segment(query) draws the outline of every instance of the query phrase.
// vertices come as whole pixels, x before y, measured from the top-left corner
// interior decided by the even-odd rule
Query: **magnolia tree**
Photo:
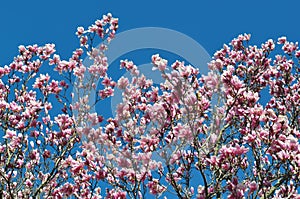
[[[285,37],[279,38],[277,44],[282,47],[275,51],[275,42],[271,39],[259,47],[249,45],[250,35],[241,35],[215,53],[213,59],[209,64],[210,71],[207,75],[199,74],[197,69],[180,61],[170,64],[158,55],[152,55],[153,68],[160,71],[164,82],[157,86],[143,75],[132,61],[122,60],[120,66],[132,73],[132,80],[124,77],[114,81],[107,73],[109,67],[105,52],[118,27],[118,20],[109,13],[86,29],[79,27],[76,33],[80,40],[80,48],[76,49],[69,60],[62,60],[55,52],[54,43],[43,46],[19,46],[19,54],[9,66],[0,67],[0,126],[0,198],[104,198],[111,199],[134,198],[238,198],[299,198],[300,160],[299,130],[300,124],[300,102],[299,63],[300,53],[297,43],[288,42]],[[116,117],[105,118],[93,108],[102,100],[113,96],[115,87],[122,90],[123,99],[116,109]],[[52,75],[43,74],[39,68],[47,66],[53,67]],[[93,104],[89,103],[91,91],[99,94]],[[85,66],[82,60],[87,55],[92,61],[91,66]],[[99,48],[95,46],[96,41],[103,41]],[[100,81],[100,88],[96,83]]]

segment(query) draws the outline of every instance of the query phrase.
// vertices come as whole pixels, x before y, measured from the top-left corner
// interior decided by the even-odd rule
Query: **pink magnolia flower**
[[[167,64],[168,63],[167,60],[163,59],[158,55],[160,54],[155,54],[157,55],[153,55],[152,58],[152,62],[154,65],[153,70],[157,69],[161,71],[162,71],[166,70]]]
[[[82,27],[78,27],[77,29],[76,36],[77,34],[79,38],[84,32],[84,28]]]
[[[7,131],[6,129],[5,136],[3,136],[3,138],[7,138],[11,139],[15,137],[16,135],[17,137],[17,135],[16,131],[8,129]]]

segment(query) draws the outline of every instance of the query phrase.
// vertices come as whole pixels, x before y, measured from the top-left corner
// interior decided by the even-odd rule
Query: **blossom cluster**
[[[259,47],[250,45],[250,35],[240,35],[214,54],[213,60],[208,64],[210,71],[207,75],[202,74],[193,66],[178,60],[168,66],[168,61],[157,53],[151,57],[153,69],[160,71],[163,81],[160,85],[156,85],[138,70],[134,62],[126,59],[120,61],[120,67],[130,72],[132,78],[122,77],[116,81],[108,75],[109,66],[105,53],[118,28],[118,20],[109,13],[88,28],[78,27],[76,34],[79,38],[80,48],[76,49],[68,60],[62,60],[56,52],[54,44],[23,46],[19,46],[19,54],[9,66],[0,67],[0,198],[99,198],[116,199],[152,197],[189,198],[218,198],[225,197],[234,199],[247,198],[299,198],[300,174],[300,92],[299,73],[300,51],[297,43],[289,42],[286,37],[279,38],[277,43],[270,39]],[[99,101],[113,96],[115,87],[122,91],[122,102],[117,106],[115,117],[105,118],[93,109]],[[63,78],[57,81],[47,73],[41,73],[39,68],[48,64]],[[86,54],[93,63],[88,66],[83,63],[82,58]],[[92,92],[96,92],[98,96],[92,104],[89,99]],[[94,47],[96,38],[103,42],[99,47]],[[281,54],[275,54],[277,47],[281,47]],[[100,88],[94,82],[100,82]]]

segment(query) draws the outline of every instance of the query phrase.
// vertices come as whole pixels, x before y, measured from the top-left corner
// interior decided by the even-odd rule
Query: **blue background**
[[[167,1],[159,0],[145,1],[99,0],[87,0],[83,1],[75,0],[70,1],[66,0],[36,1],[38,0],[22,1],[7,1],[0,2],[0,65],[9,64],[17,52],[18,45],[23,44],[27,45],[32,44],[36,44],[55,43],[58,53],[64,58],[68,58],[73,50],[79,46],[75,32],[78,25],[86,27],[105,14],[109,12],[120,19],[120,26],[119,32],[134,28],[151,26],[169,28],[184,33],[199,42],[208,52],[211,56],[217,50],[222,47],[223,43],[227,43],[239,34],[244,32],[252,34],[252,43],[258,44],[270,38],[275,39],[283,35],[288,36],[288,39],[294,41],[299,40],[299,14],[300,2],[296,1],[257,1],[242,1],[238,0],[226,1],[173,1]]]

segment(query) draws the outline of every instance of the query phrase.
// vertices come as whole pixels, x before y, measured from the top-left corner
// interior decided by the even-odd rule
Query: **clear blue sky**
[[[234,37],[241,33],[247,32],[252,34],[253,42],[258,43],[269,38],[276,38],[283,35],[287,35],[292,40],[300,40],[299,11],[300,5],[299,1],[263,1],[241,1],[237,0],[225,1],[221,0],[217,1],[182,1],[174,0],[170,1],[158,0],[145,1],[135,0],[124,1],[120,0],[88,0],[82,1],[78,0],[66,1],[61,0],[41,1],[34,0],[26,1],[11,1],[5,0],[0,2],[0,24],[1,28],[0,37],[0,65],[8,64],[17,51],[17,46],[21,44],[32,44],[36,43],[41,44],[52,42],[56,43],[58,52],[65,58],[71,54],[72,50],[77,47],[77,39],[74,33],[78,25],[87,26],[105,13],[112,12],[115,16],[120,18],[120,31],[141,27],[153,26],[173,29],[186,34],[197,41],[212,55],[214,51],[220,48],[223,43],[227,43]]]
[[[299,11],[300,5],[300,1],[294,0],[288,0],[284,2],[277,0],[256,0],[248,1],[234,0],[226,1],[220,0],[216,1],[186,0],[188,1],[171,0],[153,0],[149,1],[133,0],[126,1],[120,0],[65,0],[37,1],[39,0],[21,1],[7,1],[0,1],[0,66],[10,63],[17,52],[19,45],[54,43],[56,44],[57,53],[64,59],[68,59],[74,49],[78,48],[78,41],[75,32],[78,26],[88,26],[103,15],[109,12],[120,19],[119,24],[119,33],[128,30],[144,27],[155,27],[168,28],[183,33],[195,40],[205,48],[207,52],[211,55],[222,47],[224,43],[229,43],[231,39],[242,33],[248,33],[252,34],[252,44],[259,44],[270,38],[275,39],[283,35],[287,36],[289,40],[296,41],[300,41]],[[145,60],[150,61],[149,53],[155,54],[156,50],[152,50],[145,56],[136,56],[133,60],[141,64],[145,63]],[[131,59],[131,55],[127,55],[122,57]],[[136,58],[145,57],[142,61]],[[119,76],[123,73],[115,73]]]

